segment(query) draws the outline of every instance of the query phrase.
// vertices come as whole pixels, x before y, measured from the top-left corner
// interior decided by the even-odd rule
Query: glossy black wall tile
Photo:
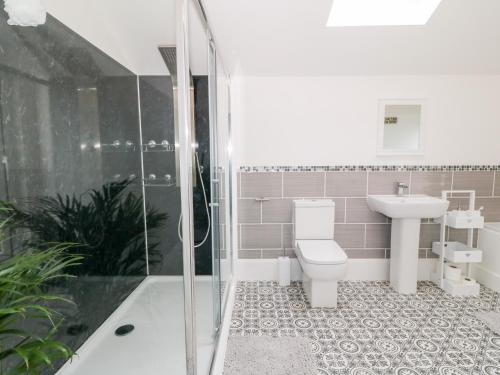
[[[83,206],[93,204],[90,194],[91,189],[101,190],[110,183],[141,176],[141,154],[137,84],[137,76],[109,57],[49,15],[46,24],[38,27],[19,27],[7,25],[5,13],[0,9],[0,153],[3,161],[0,172],[0,199],[12,202],[21,210],[32,213],[36,204],[41,204],[41,198],[50,197],[72,198]],[[138,233],[134,239],[124,239],[123,234],[108,229],[120,221],[113,216],[117,209],[114,205],[111,212],[101,213],[112,224],[99,222],[100,216],[83,218],[88,221],[74,230],[84,232],[85,224],[95,225],[92,238],[88,238],[88,253],[81,266],[73,271],[79,277],[52,287],[53,291],[75,302],[75,306],[67,306],[63,311],[65,318],[55,337],[76,350],[105,320],[137,286],[146,275],[146,264],[143,221],[139,219],[131,231]],[[26,240],[35,241],[38,235],[18,236],[16,241],[2,244],[2,256],[6,257],[22,249]],[[125,188],[121,202],[128,193],[134,203],[140,203],[142,196],[139,180],[135,180]],[[126,208],[132,222],[143,213],[141,203],[139,211]],[[62,236],[42,240],[60,241]],[[109,199],[104,197],[103,201],[111,208]],[[23,233],[30,229],[29,225],[23,225]]]
[[[162,259],[160,263],[150,265],[150,273],[156,275],[182,275],[182,244],[178,235],[178,229],[180,210],[180,188],[175,184],[176,170],[174,148],[165,149],[159,145],[166,140],[172,147],[175,143],[175,136],[172,81],[169,76],[140,76],[140,83],[141,126],[144,144],[154,141],[158,145],[144,153],[144,172],[146,179],[153,174],[156,180],[149,179],[146,188],[146,202],[153,207],[168,214],[168,218],[160,230],[148,235],[153,236],[158,240]],[[195,124],[196,140],[198,144],[198,155],[204,183],[206,199],[210,201],[210,159],[209,134],[208,77],[193,77],[193,83],[195,98]],[[201,243],[207,233],[208,223],[202,186],[197,171],[196,178],[196,185],[193,190],[195,237],[195,244]],[[196,251],[196,273],[206,275],[212,274],[212,250],[210,232],[207,239]],[[172,185],[167,187],[164,178],[168,174],[172,179]]]

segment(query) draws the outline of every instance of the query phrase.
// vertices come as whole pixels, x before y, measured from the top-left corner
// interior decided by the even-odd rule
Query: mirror
[[[379,104],[378,133],[378,155],[423,155],[423,138],[424,100],[381,100]]]

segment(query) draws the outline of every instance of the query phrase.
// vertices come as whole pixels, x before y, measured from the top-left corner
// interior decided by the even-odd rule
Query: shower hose
[[[206,192],[202,176],[201,171],[199,160],[197,151],[195,153],[196,167],[197,167],[198,173],[200,180],[203,193],[204,200],[205,206],[208,222],[207,230],[202,241],[198,244],[194,244],[194,248],[198,248],[204,244],[208,238],[210,232],[211,226],[211,220],[207,198]],[[179,217],[178,224],[178,236],[181,242],[183,241],[181,230],[182,216],[182,212]]]

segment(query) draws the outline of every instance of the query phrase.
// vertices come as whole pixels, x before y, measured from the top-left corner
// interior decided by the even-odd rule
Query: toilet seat
[[[310,264],[329,265],[343,264],[347,262],[347,256],[343,249],[333,240],[299,240],[297,243],[297,249],[305,262]]]

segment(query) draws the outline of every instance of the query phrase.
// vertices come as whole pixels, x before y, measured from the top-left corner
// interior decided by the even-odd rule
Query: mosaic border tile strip
[[[239,171],[242,172],[337,172],[352,171],[350,172],[361,171],[435,171],[439,172],[456,171],[496,171],[500,170],[500,165],[339,165],[335,166],[240,166]]]

